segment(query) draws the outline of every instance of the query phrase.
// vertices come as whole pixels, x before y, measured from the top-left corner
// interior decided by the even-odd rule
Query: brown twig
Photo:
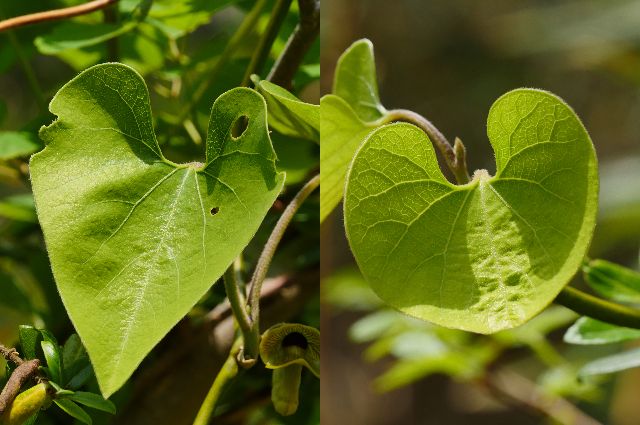
[[[268,81],[288,89],[291,89],[293,78],[303,60],[305,55],[312,45],[319,33],[320,23],[320,0],[298,0],[300,12],[300,21],[289,38],[283,52],[276,61],[267,77]]]
[[[491,372],[481,381],[481,385],[485,388],[497,399],[508,405],[521,409],[537,417],[546,417],[564,425],[602,425],[602,423],[589,416],[564,398],[545,393],[535,384],[520,374],[503,369]]]
[[[10,29],[32,24],[49,21],[70,18],[75,16],[87,14],[106,7],[117,2],[119,0],[95,0],[81,5],[58,9],[35,13],[16,17],[0,21],[0,32]]]
[[[40,361],[37,359],[26,361],[24,361],[14,370],[5,386],[0,394],[0,415],[4,412],[7,407],[11,404],[18,394],[22,386],[31,378],[38,373],[38,369],[40,365]]]
[[[13,363],[17,366],[19,366],[24,362],[17,351],[13,348],[8,348],[1,344],[0,345],[0,354],[4,359]]]

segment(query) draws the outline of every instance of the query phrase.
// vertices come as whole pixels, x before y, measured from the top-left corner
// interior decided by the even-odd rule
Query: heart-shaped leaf
[[[265,102],[257,92],[243,88],[233,89],[219,97],[213,105],[207,140],[205,163],[174,164],[162,155],[153,131],[148,91],[141,77],[131,68],[118,64],[103,64],[90,68],[65,85],[52,100],[50,110],[59,118],[40,132],[47,147],[32,157],[30,167],[34,195],[56,282],[68,312],[91,358],[103,394],[106,398],[122,385],[150,350],[189,310],[216,280],[252,238],[283,185],[284,175],[276,172],[274,152],[268,135]],[[248,127],[238,138],[232,136],[231,129],[242,116],[248,118]]]
[[[322,135],[321,146],[321,158],[320,217],[321,223],[342,200],[345,178],[349,164],[356,150],[370,132],[388,122],[385,109],[379,101],[373,47],[369,40],[363,39],[355,42],[342,54],[337,63],[333,89],[334,94],[324,96],[321,100],[320,107],[321,112],[320,131]]]
[[[575,113],[560,99],[549,93],[528,88],[508,92],[494,103],[488,116],[488,135],[496,155],[497,173],[493,178],[484,170],[477,171],[469,184],[458,186],[449,183],[441,173],[431,142],[421,130],[409,124],[393,124],[374,131],[357,152],[349,172],[345,197],[345,227],[352,250],[363,273],[376,293],[389,304],[413,316],[445,326],[483,333],[490,333],[524,323],[548,305],[579,268],[592,236],[597,208],[598,181],[596,156],[590,138]]]

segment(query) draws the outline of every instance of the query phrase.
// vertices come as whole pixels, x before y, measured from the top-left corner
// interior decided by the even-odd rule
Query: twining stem
[[[631,328],[640,329],[640,310],[604,300],[569,286],[565,286],[555,300],[555,302],[568,308],[582,315],[605,322],[616,325]]]
[[[119,0],[95,0],[84,4],[70,7],[40,12],[16,17],[0,21],[0,32],[9,29],[31,24],[54,20],[66,19],[76,16],[90,13],[104,8],[118,1]]]
[[[432,142],[440,152],[450,170],[459,184],[467,184],[470,180],[470,176],[468,172],[466,161],[466,150],[460,139],[456,138],[453,147],[449,142],[445,136],[428,120],[418,113],[404,109],[389,110],[384,117],[384,122],[399,121],[407,122],[415,125],[424,131],[428,135]]]
[[[259,350],[259,335],[256,334],[252,325],[252,321],[247,310],[247,305],[244,290],[242,289],[238,271],[241,261],[239,256],[225,272],[223,277],[226,293],[236,322],[242,334],[242,346],[237,360],[246,368],[253,366],[257,359],[257,354]],[[250,353],[250,355],[245,355],[245,353]]]
[[[208,74],[207,78],[200,83],[191,96],[190,100],[184,108],[182,113],[179,118],[180,122],[184,120],[191,112],[193,108],[203,96],[232,56],[237,52],[240,45],[250,33],[254,30],[261,13],[268,0],[257,0],[252,8],[247,14],[238,28],[228,42],[225,48]]]
[[[240,349],[241,344],[240,339],[237,339],[226,360],[213,382],[205,399],[202,404],[192,425],[208,425],[212,418],[217,404],[221,396],[225,390],[238,373],[237,355]]]
[[[275,226],[267,241],[258,261],[250,283],[249,304],[253,335],[258,337],[259,333],[260,302],[261,288],[276,250],[287,228],[297,211],[307,198],[320,184],[320,175],[318,174],[309,180],[294,197],[285,209]],[[252,352],[246,351],[247,356],[253,356],[257,357],[258,352]]]
[[[271,50],[272,46],[285,19],[289,10],[292,0],[277,0],[272,11],[268,24],[251,59],[251,61],[244,75],[241,86],[248,86],[250,83],[250,78],[252,74],[259,74]]]
[[[282,53],[273,66],[266,79],[271,82],[291,90],[292,81],[306,54],[313,44],[319,33],[320,25],[320,0],[298,0],[300,15],[300,21],[289,38]]]

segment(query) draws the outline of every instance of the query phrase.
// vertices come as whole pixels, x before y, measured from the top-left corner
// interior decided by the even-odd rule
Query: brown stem
[[[76,16],[90,13],[94,11],[102,9],[118,1],[119,0],[95,0],[81,5],[41,12],[16,17],[0,21],[0,32],[9,29],[27,25],[34,24],[47,21],[64,19]]]
[[[13,363],[17,366],[20,366],[24,361],[19,355],[19,353],[13,348],[8,348],[1,344],[0,345],[0,354],[4,359]]]
[[[300,12],[300,21],[289,38],[283,52],[276,61],[267,77],[268,81],[288,89],[292,89],[292,81],[294,76],[303,60],[305,55],[312,45],[319,33],[320,23],[320,0],[298,0]]]
[[[396,109],[388,111],[384,118],[385,122],[394,121],[398,121],[407,122],[415,125],[425,132],[439,151],[448,167],[451,171],[459,184],[464,184],[470,182],[470,177],[467,169],[466,160],[466,151],[464,146],[459,138],[456,138],[453,147],[444,135],[427,119],[418,113],[404,109]]]
[[[4,388],[0,394],[0,416],[4,412],[7,407],[11,404],[18,394],[22,386],[32,377],[38,373],[38,368],[41,362],[37,359],[26,361],[24,361],[14,370]]]
[[[539,389],[537,385],[523,376],[507,370],[490,372],[480,384],[498,399],[509,405],[519,408],[537,417],[546,417],[564,425],[602,425],[600,422],[586,414],[564,398],[545,393]]]

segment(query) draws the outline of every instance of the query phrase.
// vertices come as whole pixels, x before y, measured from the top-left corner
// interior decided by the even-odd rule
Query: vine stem
[[[251,61],[244,75],[241,86],[248,86],[250,83],[250,78],[252,74],[258,74],[263,66],[271,50],[272,46],[285,19],[289,10],[292,0],[277,0],[272,12],[267,26],[251,59]]]
[[[80,15],[87,14],[106,7],[117,2],[119,0],[95,0],[81,5],[58,9],[35,13],[16,17],[0,21],[0,32],[10,29],[32,24],[48,21],[55,20],[65,19]]]
[[[625,327],[640,329],[640,310],[629,307],[601,299],[572,287],[565,286],[556,298],[555,302],[568,308],[582,315],[598,320],[612,324]]]
[[[303,61],[305,55],[311,47],[319,33],[320,27],[320,0],[298,0],[300,12],[300,21],[289,38],[281,55],[275,62],[266,79],[271,82],[287,89],[291,89],[293,77]]]
[[[318,173],[304,185],[287,206],[275,226],[267,241],[258,261],[250,283],[249,304],[252,327],[252,337],[259,342],[259,331],[260,303],[261,288],[276,250],[287,228],[297,211],[307,198],[320,184],[320,176]],[[249,358],[257,358],[258,352],[247,352]]]
[[[244,352],[253,353],[258,353],[259,349],[259,339],[253,332],[252,320],[249,315],[244,291],[241,287],[241,283],[239,277],[239,270],[241,262],[241,257],[238,257],[224,273],[223,278],[226,292],[229,303],[236,322],[242,334],[242,347],[238,354],[237,360],[243,367],[248,368],[255,364],[257,357],[245,356]]]
[[[470,180],[470,176],[468,172],[466,161],[466,150],[461,140],[456,138],[453,147],[444,135],[427,119],[416,112],[404,109],[395,109],[387,112],[384,118],[384,122],[399,121],[407,122],[417,126],[425,132],[439,151],[459,184],[467,184]]]
[[[239,370],[237,360],[237,355],[240,349],[241,344],[241,340],[237,339],[226,360],[216,377],[208,392],[206,397],[200,408],[192,425],[208,425],[212,418],[217,404],[221,396],[225,390],[237,375]]]

